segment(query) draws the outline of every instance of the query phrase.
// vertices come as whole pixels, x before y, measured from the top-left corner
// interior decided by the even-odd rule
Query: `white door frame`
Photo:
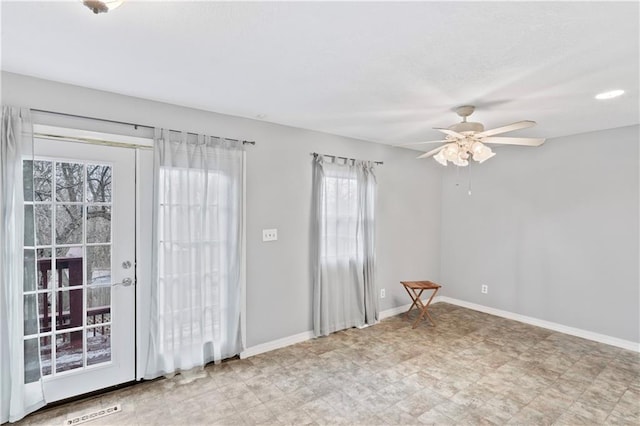
[[[119,226],[119,239],[127,248],[123,254],[128,259],[120,259],[116,252],[112,253],[112,281],[121,283],[124,278],[131,278],[135,284],[136,272],[135,264],[137,228],[138,217],[136,209],[137,175],[136,164],[137,160],[136,149],[122,147],[124,141],[114,141],[119,147],[98,145],[109,145],[111,135],[92,132],[94,136],[100,136],[103,143],[89,145],[87,140],[80,140],[70,137],[47,137],[54,140],[44,140],[36,134],[36,157],[62,158],[72,160],[76,157],[78,161],[89,161],[110,163],[107,153],[111,153],[114,166],[113,192],[117,195],[112,206],[112,226]],[[111,340],[112,349],[111,362],[62,373],[59,377],[48,376],[43,379],[46,402],[52,402],[135,380],[137,363],[136,356],[136,327],[136,285],[127,287],[117,286],[112,288],[111,302],[113,323],[111,332],[113,336],[129,336],[123,341]],[[118,193],[127,192],[128,205],[126,210],[117,205]],[[128,270],[122,269],[120,265],[125,260],[130,260],[133,266]],[[61,153],[59,149],[60,143],[69,146],[70,153]],[[63,138],[71,141],[61,142]]]
[[[67,125],[33,124],[34,137],[70,140],[93,144],[128,147],[136,151],[136,257],[137,261],[136,270],[137,280],[135,288],[136,298],[136,375],[135,380],[143,380],[147,359],[149,340],[149,311],[151,296],[152,260],[150,243],[152,239],[153,196],[153,138],[105,132],[90,131],[69,127],[69,123],[56,117],[56,121]],[[127,126],[119,126],[116,132],[127,133]],[[92,127],[83,125],[86,129]]]

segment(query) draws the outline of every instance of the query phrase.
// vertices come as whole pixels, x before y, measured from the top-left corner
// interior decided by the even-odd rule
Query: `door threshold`
[[[46,404],[45,406],[30,414],[30,416],[37,413],[41,413],[58,408],[61,406],[72,403],[82,401],[88,401],[94,398],[102,396],[107,393],[118,390],[121,390],[130,387],[139,383],[147,381],[147,380],[136,381],[135,380],[127,382],[121,384],[79,395]]]

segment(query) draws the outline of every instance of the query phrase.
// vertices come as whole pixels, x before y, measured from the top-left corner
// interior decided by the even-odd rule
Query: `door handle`
[[[119,283],[114,283],[113,282],[112,287],[119,286],[128,287],[132,285],[133,284],[133,280],[130,278],[125,278]]]

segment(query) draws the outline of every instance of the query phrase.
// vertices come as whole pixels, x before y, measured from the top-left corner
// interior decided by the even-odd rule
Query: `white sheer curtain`
[[[375,283],[375,242],[374,238],[375,196],[376,185],[373,162],[349,161],[345,164],[337,164],[317,155],[313,163],[312,242],[312,275],[314,291],[313,319],[315,336],[323,336],[342,329],[373,324],[377,321],[379,308]]]
[[[200,135],[193,135],[157,129],[155,138],[154,195],[155,199],[153,257],[155,271],[152,282],[151,327],[149,354],[145,378],[151,378],[191,369],[238,354],[242,349],[241,313],[243,236],[243,185],[244,151],[242,143]]]
[[[33,153],[32,126],[29,110],[3,106],[0,141],[0,329],[0,422],[17,421],[45,404],[42,385],[39,352],[37,299],[34,295],[24,296],[24,292],[35,286],[35,265],[33,213],[25,215],[24,199],[32,200],[32,174],[28,168],[23,171],[23,160],[31,158]],[[33,338],[24,339],[27,334]]]

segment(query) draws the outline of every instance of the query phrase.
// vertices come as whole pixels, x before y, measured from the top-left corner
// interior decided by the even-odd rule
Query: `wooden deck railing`
[[[52,330],[51,316],[53,316],[56,323],[56,330],[79,327],[83,326],[83,306],[84,288],[69,290],[69,297],[68,304],[64,303],[62,291],[55,292],[57,298],[56,303],[56,312],[51,312],[51,307],[48,300],[48,293],[39,293],[40,332],[47,332]],[[56,258],[56,266],[57,282],[62,284],[65,270],[67,270],[68,286],[81,286],[83,282],[83,257],[78,257]],[[111,309],[110,305],[87,308],[86,312],[88,325],[105,323],[105,318],[110,324],[110,317]],[[39,288],[44,289],[48,288],[49,272],[52,268],[52,262],[50,258],[43,258],[38,260],[37,265],[39,273]],[[104,335],[105,325],[92,330],[94,336],[98,332]],[[82,339],[82,334],[72,333],[72,342]]]

